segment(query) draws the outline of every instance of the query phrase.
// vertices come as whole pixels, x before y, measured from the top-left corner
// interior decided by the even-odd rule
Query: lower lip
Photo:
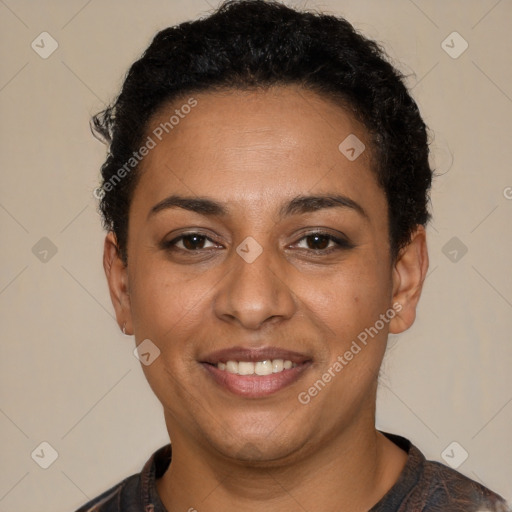
[[[303,372],[310,366],[311,362],[307,362],[297,365],[296,367],[279,372],[264,376],[252,375],[247,376],[235,374],[219,369],[215,366],[206,363],[202,363],[203,366],[220,386],[226,389],[232,393],[247,398],[262,398],[273,394],[290,385],[299,379]]]

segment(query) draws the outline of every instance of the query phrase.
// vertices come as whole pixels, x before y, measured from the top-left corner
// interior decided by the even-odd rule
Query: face
[[[142,366],[149,383],[162,404],[172,443],[192,445],[223,457],[243,459],[290,460],[326,446],[344,433],[373,425],[377,377],[389,332],[401,332],[411,324],[428,262],[422,227],[396,262],[389,260],[387,201],[371,169],[370,146],[366,130],[339,106],[311,92],[285,86],[264,92],[201,93],[194,96],[194,108],[179,108],[192,103],[188,98],[163,109],[152,120],[148,133],[156,144],[144,158],[130,209],[126,268],[117,255],[113,234],[106,237],[105,266],[118,319],[140,344],[144,339],[151,354],[159,354],[151,364]],[[358,138],[367,148],[354,160],[350,149],[344,154],[338,147],[349,136]],[[162,133],[161,126],[179,109],[180,121]]]

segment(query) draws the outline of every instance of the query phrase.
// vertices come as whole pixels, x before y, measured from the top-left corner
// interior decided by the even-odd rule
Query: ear
[[[127,266],[124,263],[120,255],[116,237],[113,232],[109,232],[105,239],[104,246],[103,263],[104,269],[108,283],[111,300],[115,310],[117,321],[121,330],[125,327],[125,334],[133,334],[130,301],[129,295]]]
[[[419,300],[429,264],[425,230],[423,226],[419,225],[414,232],[408,245],[401,250],[394,265],[393,272],[393,304],[399,303],[401,305],[394,308],[397,314],[390,322],[390,333],[397,334],[407,330],[414,322],[416,315],[416,308]]]

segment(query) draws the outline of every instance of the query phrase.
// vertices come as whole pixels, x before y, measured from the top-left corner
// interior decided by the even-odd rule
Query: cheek
[[[345,329],[340,321],[337,328],[345,330],[342,350],[343,360],[355,368],[362,367],[373,372],[378,370],[385,351],[389,323],[393,316],[390,311],[391,279],[385,271],[380,272],[367,271],[358,275],[357,279],[352,281],[350,287],[350,304],[347,308],[348,315]]]
[[[374,263],[362,264],[358,262],[340,268],[330,275],[316,281],[314,288],[311,287],[311,280],[304,280],[301,296],[308,308],[315,312],[317,317],[328,327],[335,336],[339,343],[344,343],[350,338],[357,336],[360,331],[374,324],[379,318],[380,314],[385,312],[388,307],[392,289],[391,284],[391,277],[387,271]]]
[[[180,339],[187,337],[187,332],[195,325],[201,325],[202,318],[209,299],[208,290],[212,289],[207,275],[190,274],[185,270],[176,270],[167,262],[155,259],[134,266],[135,270],[130,277],[131,289],[130,293],[131,306],[134,328],[138,339],[150,338],[167,350],[169,346],[177,347]],[[167,343],[172,340],[172,344]]]
[[[389,327],[389,317],[384,322],[381,317],[389,308],[389,279],[375,271],[347,269],[347,274],[331,280],[331,287],[321,300],[317,301],[314,306],[319,319],[324,326],[324,332],[326,336],[326,349],[318,363],[318,374],[314,377],[320,381],[309,382],[308,386],[323,388],[324,383],[329,392],[323,393],[320,402],[325,410],[336,410],[341,407],[348,409],[355,409],[362,403],[367,403],[365,398],[371,394],[385,353],[387,334]]]
[[[212,288],[205,275],[192,277],[185,272],[173,270],[168,262],[148,259],[143,266],[140,261],[131,277],[131,306],[134,330],[138,344],[147,338],[158,347],[159,355],[150,365],[141,365],[146,378],[154,393],[163,404],[176,415],[181,415],[173,403],[185,403],[191,400],[190,387],[198,370],[194,349],[195,345],[193,339],[202,337],[200,330],[205,318],[205,309],[208,305],[209,297],[207,291]]]

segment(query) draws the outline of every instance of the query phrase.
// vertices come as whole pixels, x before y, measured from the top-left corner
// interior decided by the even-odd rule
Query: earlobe
[[[394,309],[397,313],[390,323],[390,333],[397,334],[402,332],[409,328],[414,322],[416,315],[416,309],[421,293],[428,268],[428,254],[425,228],[419,225],[412,235],[409,244],[402,249],[394,265],[393,272],[393,293],[392,304],[399,303],[401,307]]]
[[[111,300],[114,307],[118,324],[125,334],[130,334],[132,329],[131,326],[131,312],[128,285],[128,276],[127,267],[121,257],[119,251],[116,237],[113,232],[109,232],[105,237],[103,259],[103,265],[108,284]]]

